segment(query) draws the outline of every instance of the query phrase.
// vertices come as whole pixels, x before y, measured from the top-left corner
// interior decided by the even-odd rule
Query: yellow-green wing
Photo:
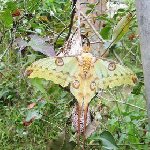
[[[26,69],[26,74],[27,74],[29,78],[33,78],[37,77],[40,78],[44,78],[44,79],[53,81],[55,84],[59,84],[64,87],[68,86],[69,82],[71,82],[72,78],[72,77],[77,70],[78,68],[78,62],[76,58],[74,57],[47,57],[49,58],[44,58],[39,60],[35,62],[30,66]]]
[[[71,82],[70,86],[70,90],[71,92],[75,97],[78,102],[79,106],[82,107],[82,105],[84,109],[86,108],[91,100],[95,95],[97,89],[96,88],[96,84],[94,79],[92,75],[85,79],[84,79],[79,75],[81,74],[78,74],[74,76],[74,78],[73,82]],[[92,71],[94,70],[90,70],[91,71],[90,73],[94,72]]]
[[[95,62],[94,67],[94,68],[97,79],[98,88],[104,89],[108,88],[112,88],[116,86],[127,85],[134,85],[137,80],[137,78],[135,74],[128,68],[112,61],[108,61],[100,59],[99,59]]]

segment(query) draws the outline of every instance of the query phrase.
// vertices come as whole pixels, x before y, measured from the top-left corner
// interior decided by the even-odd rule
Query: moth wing
[[[74,57],[47,57],[49,58],[44,58],[39,60],[35,62],[30,66],[26,69],[26,74],[27,74],[29,78],[33,78],[37,77],[40,78],[44,78],[44,79],[53,81],[55,84],[59,84],[64,87],[68,86],[72,79],[72,77],[77,70],[78,64],[78,62],[76,58]]]
[[[98,81],[98,88],[104,89],[108,88],[112,88],[117,86],[126,85],[134,85],[137,79],[136,75],[128,68],[117,63],[111,61],[101,60],[103,59],[99,59],[95,62],[94,67],[95,72],[97,79],[98,77],[97,83]]]

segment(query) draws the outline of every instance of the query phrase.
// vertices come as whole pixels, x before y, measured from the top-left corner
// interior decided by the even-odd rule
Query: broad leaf
[[[11,28],[13,24],[13,19],[10,11],[8,10],[6,10],[0,14],[0,19],[2,23],[3,23],[6,28]]]
[[[35,34],[36,35],[30,35],[29,38],[30,36],[30,41],[28,42],[20,38],[17,38],[15,41],[14,45],[17,45],[19,47],[19,51],[25,50],[23,49],[28,46],[32,47],[33,50],[36,51],[43,53],[44,55],[51,56],[55,56],[55,54],[54,47],[50,44],[48,43],[49,39],[50,38],[46,37],[44,38],[39,36]]]
[[[121,19],[116,26],[113,31],[112,38],[113,44],[115,44],[117,42],[128,32],[132,17],[132,15],[133,14],[129,13]]]
[[[53,46],[48,43],[46,43],[49,39],[48,38],[44,38],[40,37],[37,35],[30,35],[31,40],[29,41],[28,46],[30,46],[34,49],[32,50],[38,51],[48,56],[55,56],[55,54]]]
[[[29,110],[26,117],[25,121],[28,122],[29,122],[33,119],[39,119],[43,116],[38,112],[40,111],[36,110],[32,109],[34,110]]]
[[[114,150],[118,149],[117,145],[114,138],[110,132],[109,131],[105,131],[100,134],[100,139],[102,143],[103,147],[109,150]]]
[[[10,2],[6,2],[6,6],[7,10],[13,11],[17,9],[17,3],[12,1],[8,1]]]
[[[143,82],[139,82],[133,89],[132,94],[139,95],[141,92],[141,90],[144,85],[144,83]]]
[[[42,81],[42,79],[38,78],[34,78],[31,80],[31,84],[39,91],[43,93],[46,93],[46,89],[45,91]]]
[[[109,39],[112,27],[110,26],[105,26],[100,32],[101,35],[104,40]]]

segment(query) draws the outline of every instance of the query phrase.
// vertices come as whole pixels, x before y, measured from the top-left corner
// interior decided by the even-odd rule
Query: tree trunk
[[[137,0],[136,2],[137,14],[138,24],[139,26],[140,38],[141,54],[143,66],[144,76],[145,89],[146,93],[147,105],[148,117],[149,127],[150,129],[150,17],[149,19],[150,13],[150,1],[148,0]]]

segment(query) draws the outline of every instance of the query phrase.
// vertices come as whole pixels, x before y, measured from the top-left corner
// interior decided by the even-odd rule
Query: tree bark
[[[143,67],[144,77],[145,88],[147,103],[147,110],[148,114],[149,130],[150,128],[150,17],[149,19],[150,13],[150,1],[148,0],[136,0],[137,17],[138,21],[140,36],[140,40],[141,54]]]

